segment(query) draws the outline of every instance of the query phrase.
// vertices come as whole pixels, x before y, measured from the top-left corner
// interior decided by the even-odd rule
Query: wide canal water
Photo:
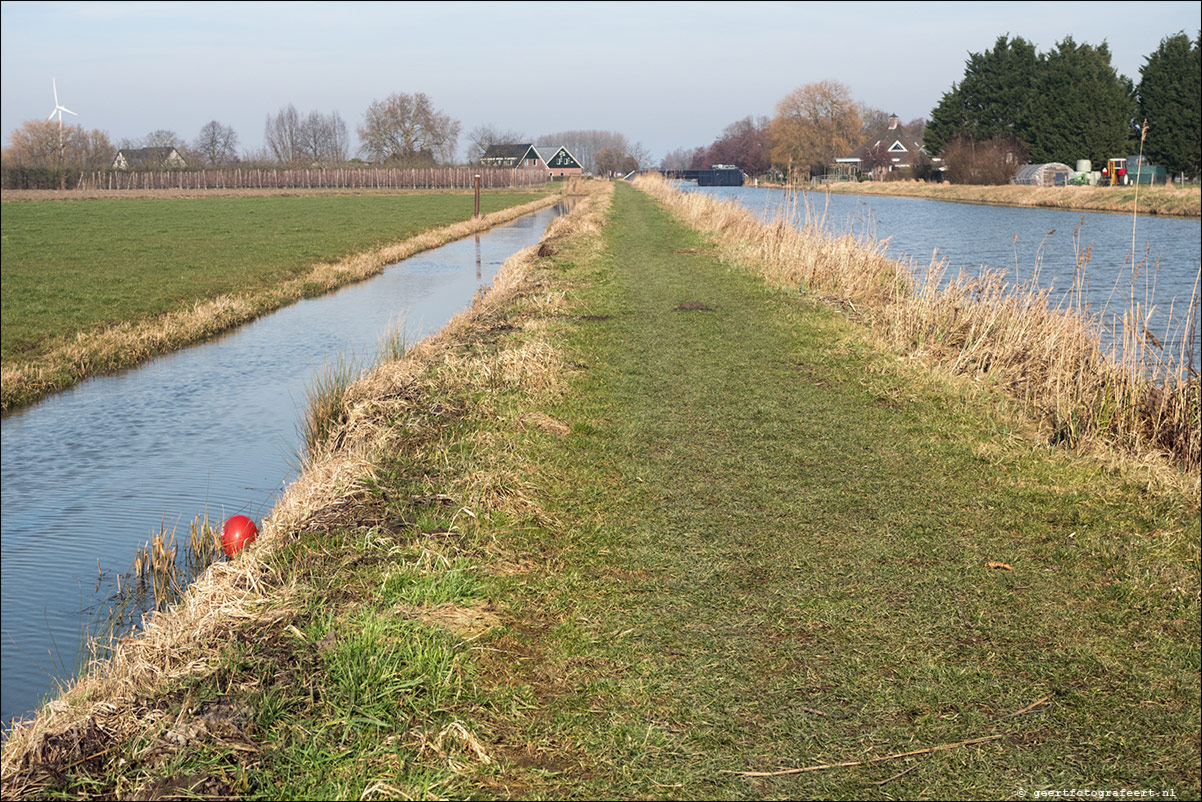
[[[243,512],[258,521],[270,511],[286,483],[296,476],[301,450],[300,423],[307,393],[317,375],[347,356],[372,360],[384,333],[401,328],[408,343],[429,336],[470,303],[479,288],[489,285],[506,258],[539,240],[550,220],[566,211],[562,203],[482,234],[408,258],[374,278],[319,298],[302,300],[217,339],[153,360],[138,368],[91,380],[2,419],[1,539],[2,543],[2,673],[0,714],[5,724],[32,711],[61,678],[69,678],[78,667],[86,628],[107,610],[117,574],[129,571],[136,552],[164,525],[186,541],[190,521],[205,512],[216,525],[230,515]]]
[[[1052,287],[1055,302],[1072,287],[1080,252],[1089,249],[1085,298],[1091,310],[1104,318],[1101,329],[1105,343],[1116,316],[1131,308],[1132,297],[1146,308],[1155,307],[1148,329],[1160,339],[1181,342],[1182,337],[1193,336],[1192,366],[1197,370],[1202,352],[1196,320],[1192,325],[1184,318],[1202,268],[1202,220],[1139,215],[1135,225],[1135,266],[1132,270],[1132,215],[966,204],[919,199],[813,192],[799,196],[783,190],[749,187],[709,187],[681,184],[682,189],[736,200],[766,221],[784,215],[798,223],[820,222],[831,232],[888,240],[888,254],[923,271],[935,256],[947,262],[946,278],[953,278],[962,270],[975,275],[983,266],[1004,271],[1010,284],[1030,280],[1038,267],[1039,285]]]

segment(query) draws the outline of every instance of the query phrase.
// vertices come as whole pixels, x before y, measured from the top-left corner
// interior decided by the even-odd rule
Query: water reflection
[[[164,524],[186,535],[189,521],[205,511],[215,521],[240,512],[258,519],[270,510],[284,485],[296,472],[301,439],[297,423],[313,377],[331,361],[348,354],[371,359],[384,330],[403,324],[405,341],[414,342],[439,329],[491,280],[507,257],[539,240],[548,222],[566,209],[558,205],[488,232],[410,258],[370,280],[319,298],[303,300],[213,341],[191,347],[118,374],[95,378],[2,420],[2,502],[2,703],[3,721],[33,709],[57,676],[69,675],[78,663],[82,633],[92,611],[116,589],[107,578],[96,590],[98,572],[108,578],[129,569],[136,549]]]

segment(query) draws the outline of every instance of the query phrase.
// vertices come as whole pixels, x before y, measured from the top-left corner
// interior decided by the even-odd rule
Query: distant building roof
[[[564,145],[542,145],[535,148],[543,162],[548,168],[561,169],[584,168],[580,162]]]
[[[120,149],[115,156],[113,164],[114,169],[140,169],[147,168],[156,169],[168,166],[173,167],[185,167],[187,163],[175,147],[165,146],[130,149]]]
[[[480,159],[482,163],[492,163],[513,162],[504,166],[516,166],[534,146],[529,143],[524,144],[498,144],[489,146]]]
[[[579,161],[566,147],[559,145],[538,145],[528,144],[500,144],[490,146],[480,158],[481,164],[500,167],[510,167],[529,166],[524,164],[527,160],[537,159],[543,167],[558,169],[570,169],[583,167]]]
[[[914,155],[923,150],[923,129],[918,126],[903,126],[896,115],[891,115],[887,123],[869,134],[858,149],[848,157],[837,159],[837,163],[849,163],[862,162],[873,149],[883,147],[891,156],[893,162],[901,165],[909,164]]]

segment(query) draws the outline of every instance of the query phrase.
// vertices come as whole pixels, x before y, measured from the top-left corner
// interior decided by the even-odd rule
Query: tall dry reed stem
[[[916,275],[908,266],[886,256],[884,242],[829,233],[820,214],[803,200],[774,222],[763,223],[735,202],[723,202],[698,193],[681,193],[659,177],[640,177],[635,185],[652,195],[690,226],[716,237],[730,257],[761,273],[770,282],[833,298],[856,313],[893,346],[962,374],[985,378],[1022,401],[1043,426],[1049,441],[1080,447],[1116,448],[1137,458],[1158,454],[1195,473],[1200,466],[1199,379],[1190,369],[1189,335],[1165,341],[1181,342],[1179,355],[1163,354],[1163,344],[1146,328],[1152,310],[1135,302],[1120,319],[1116,354],[1102,348],[1099,316],[1089,313],[1082,301],[1088,250],[1079,254],[1076,282],[1066,301],[1053,304],[1050,290],[1038,287],[1038,273],[1021,286],[1006,284],[999,271],[947,279],[945,265],[936,261]],[[1198,292],[1196,287],[1184,317],[1192,325],[1198,318]]]

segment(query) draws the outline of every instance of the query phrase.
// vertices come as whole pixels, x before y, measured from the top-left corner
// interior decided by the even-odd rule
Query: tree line
[[[1083,158],[1098,164],[1137,152],[1142,141],[1145,156],[1171,173],[1198,176],[1202,136],[1202,64],[1198,40],[1179,33],[1162,40],[1156,51],[1146,57],[1138,85],[1111,67],[1108,45],[1078,44],[1069,36],[1044,53],[1037,53],[1034,45],[1020,37],[999,36],[992,50],[970,54],[962,80],[954,84],[931,112],[925,142],[930,153],[992,147],[1038,163],[1059,162],[1071,165]]]
[[[261,149],[240,151],[238,134],[232,127],[217,120],[207,122],[190,142],[170,129],[158,129],[139,139],[124,139],[114,144],[106,132],[41,120],[27,121],[13,131],[2,158],[6,173],[22,170],[29,174],[84,174],[110,169],[118,150],[166,147],[175,148],[191,168],[339,165],[360,162],[391,167],[428,168],[454,164],[462,124],[435,106],[428,94],[394,93],[369,105],[357,130],[360,145],[356,156],[352,158],[348,125],[337,112],[299,111],[292,103],[266,116]],[[524,143],[567,146],[588,171],[613,171],[650,162],[650,156],[640,144],[629,142],[623,134],[610,131],[568,131],[532,137],[485,123],[469,133],[468,164],[476,164],[490,145]]]
[[[891,115],[855,99],[849,87],[835,80],[826,79],[802,86],[790,92],[777,103],[773,117],[749,116],[729,124],[710,145],[691,149],[678,149],[667,154],[660,163],[665,170],[702,169],[714,164],[733,164],[749,175],[764,175],[781,180],[799,180],[825,173],[837,158],[848,156],[870,137],[887,129]],[[921,131],[924,121],[920,118],[904,125],[907,131]]]
[[[1202,130],[1202,71],[1199,59],[1199,41],[1180,33],[1162,39],[1158,49],[1146,58],[1138,85],[1118,74],[1111,65],[1108,45],[1078,44],[1069,36],[1043,55],[1021,37],[1000,36],[991,52],[969,54],[963,78],[944,94],[926,121],[922,117],[900,125],[911,136],[917,135],[925,145],[911,169],[916,178],[932,169],[931,157],[941,157],[956,182],[1004,183],[1024,161],[1074,163],[1083,158],[1102,165],[1106,159],[1137,153],[1146,120],[1145,156],[1172,173],[1198,177]],[[834,80],[821,80],[795,89],[777,103],[772,117],[749,116],[731,123],[707,146],[677,149],[664,156],[661,169],[696,169],[719,163],[736,165],[747,174],[797,180],[828,172],[837,158],[848,156],[888,128],[889,114],[856,100],[848,87]],[[863,170],[889,165],[891,156],[883,146],[861,150]]]

